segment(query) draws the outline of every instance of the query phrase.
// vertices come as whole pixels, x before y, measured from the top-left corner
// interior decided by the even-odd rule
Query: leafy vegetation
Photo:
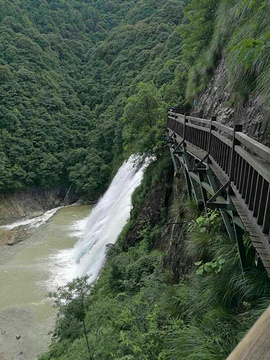
[[[269,78],[270,74],[269,67],[269,41],[270,27],[267,21],[270,13],[270,6],[268,1],[262,0],[257,1],[249,0],[234,1],[230,0],[206,0],[202,1],[192,0],[185,10],[185,17],[182,35],[183,43],[183,53],[186,63],[190,66],[187,90],[187,98],[191,101],[197,93],[206,87],[219,60],[225,57],[227,81],[230,90],[234,92],[236,97],[245,97],[251,93],[256,92],[264,95],[265,104],[269,106]]]
[[[61,340],[65,340],[65,339],[73,341],[81,334],[80,329],[82,324],[83,331],[86,341],[87,348],[90,353],[90,348],[87,335],[85,323],[85,318],[86,312],[89,307],[89,299],[88,297],[91,287],[88,283],[88,275],[81,278],[77,278],[65,286],[58,287],[56,291],[49,294],[50,297],[55,299],[54,305],[58,310],[57,326],[55,331],[54,336],[59,338]]]
[[[0,191],[4,192],[36,187],[42,188],[67,187],[71,185],[74,192],[96,197],[103,192],[123,157],[133,152],[153,152],[159,154],[164,137],[163,128],[165,119],[164,115],[166,107],[193,101],[199,91],[205,88],[221,58],[225,58],[228,84],[237,96],[246,96],[254,90],[265,95],[265,99],[269,99],[269,23],[270,6],[267,1],[239,0],[192,0],[188,1],[172,0],[132,0],[67,1],[32,0],[14,1],[0,0]]]
[[[66,359],[134,360],[145,359],[149,360],[208,359],[225,359],[241,338],[269,303],[270,293],[269,281],[265,272],[251,266],[243,277],[237,250],[237,246],[220,231],[221,223],[219,214],[215,212],[206,213],[186,224],[187,238],[187,254],[197,262],[192,273],[175,285],[169,282],[169,272],[162,264],[163,253],[156,248],[166,216],[159,223],[151,224],[145,221],[141,224],[141,231],[134,246],[126,248],[125,240],[144,204],[141,200],[141,192],[145,196],[154,190],[159,181],[158,175],[169,163],[162,158],[150,166],[142,183],[134,195],[132,217],[120,236],[118,243],[107,248],[107,262],[98,280],[93,286],[86,300],[87,306],[85,322],[90,351],[89,357],[83,333],[83,324],[78,322],[74,331],[74,322],[69,321],[70,315],[76,313],[77,300],[73,300],[66,305],[65,318],[61,320],[77,334],[76,339],[70,339],[68,330],[58,322],[56,330],[57,336],[52,344],[48,353],[41,356],[41,360]],[[181,210],[183,214],[190,212],[187,204],[181,204]],[[204,271],[198,271],[202,265]]]
[[[164,119],[166,115],[165,108],[165,104],[162,100],[162,98],[155,86],[151,83],[149,84],[141,83],[138,87],[138,91],[136,95],[128,98],[127,103],[124,109],[124,114],[123,118],[125,123],[123,135],[125,151],[131,154],[134,153],[146,154],[148,153],[153,154],[153,152],[156,154],[162,153],[164,149],[165,137],[166,134],[164,130]]]
[[[225,56],[228,82],[233,90],[242,97],[255,90],[269,98],[269,44],[269,26],[267,21],[270,9],[267,1],[240,0],[236,2],[229,0],[193,0],[189,1],[169,0],[125,1],[117,0],[91,1],[42,1],[24,0],[20,3],[0,0],[0,156],[0,191],[4,192],[36,187],[47,188],[72,186],[74,192],[95,197],[102,193],[122,159],[133,151],[159,153],[162,146],[165,107],[192,101],[196,94],[206,86],[220,58]]]

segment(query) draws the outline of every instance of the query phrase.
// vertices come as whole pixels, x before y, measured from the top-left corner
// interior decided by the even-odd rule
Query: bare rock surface
[[[20,226],[16,228],[15,228],[12,230],[8,230],[1,234],[0,235],[0,246],[3,245],[7,245],[12,246],[19,243],[19,242],[23,241],[28,238],[31,234],[24,226]]]
[[[29,217],[40,216],[46,211],[60,205],[63,198],[59,196],[59,192],[56,190],[27,190],[20,192],[15,192],[10,194],[6,194],[0,193],[0,225],[3,225],[11,223],[17,220]]]
[[[192,266],[192,262],[185,249],[186,241],[186,222],[189,222],[189,215],[183,205],[187,197],[187,193],[184,185],[185,181],[183,173],[178,173],[174,180],[171,194],[169,202],[167,221],[162,230],[160,243],[162,248],[165,252],[163,263],[164,267],[172,270],[170,274],[170,281],[173,283],[179,281],[179,279],[185,278],[190,271]]]
[[[216,70],[213,77],[208,86],[205,90],[201,92],[195,100],[195,105],[192,109],[191,115],[203,118],[209,119],[213,116],[217,116],[217,121],[232,127],[235,124],[243,124],[243,132],[256,140],[261,142],[270,147],[270,109],[264,106],[262,96],[255,94],[250,95],[247,99],[236,102],[235,101],[232,94],[228,89],[226,78],[226,70],[225,61],[222,60]]]

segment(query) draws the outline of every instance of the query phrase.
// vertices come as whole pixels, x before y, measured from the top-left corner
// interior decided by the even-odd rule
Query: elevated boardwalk
[[[176,171],[181,167],[185,174],[190,196],[195,198],[198,204],[207,207],[219,209],[230,238],[237,240],[243,270],[246,266],[245,253],[242,236],[245,230],[249,233],[254,249],[254,259],[257,265],[262,264],[270,276],[270,188],[270,149],[242,133],[242,126],[236,125],[233,129],[217,122],[215,118],[208,120],[182,115],[169,110],[167,123],[168,143]]]
[[[227,360],[270,360],[270,339],[269,341],[270,331],[269,327],[270,321],[270,306],[261,316],[247,334],[230,355]]]

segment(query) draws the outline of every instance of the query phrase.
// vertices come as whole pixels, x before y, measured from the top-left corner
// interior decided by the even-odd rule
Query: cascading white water
[[[141,182],[144,170],[152,159],[147,159],[142,166],[136,166],[136,156],[131,156],[119,169],[110,186],[98,203],[93,209],[86,221],[84,219],[84,227],[80,239],[75,246],[75,256],[76,266],[73,268],[75,272],[72,277],[88,274],[91,282],[96,279],[104,261],[106,244],[114,244],[127,221],[130,215],[131,206],[131,197],[135,189]]]
[[[0,228],[0,235],[5,233],[10,229],[16,232],[16,227],[23,226],[29,233],[28,239],[13,247],[2,247],[0,254],[0,276],[2,296],[0,298],[0,335],[0,349],[6,359],[17,359],[18,347],[14,347],[14,337],[4,335],[20,333],[24,341],[18,345],[27,358],[35,358],[37,354],[45,349],[51,337],[47,335],[54,325],[55,315],[46,296],[47,292],[55,290],[57,286],[65,285],[77,276],[90,274],[90,281],[96,279],[104,261],[105,255],[105,248],[108,243],[115,243],[118,236],[130,215],[131,205],[131,195],[142,179],[144,169],[151,160],[147,161],[142,167],[134,166],[136,159],[132,156],[119,170],[107,191],[89,215],[90,206],[69,206],[51,210],[40,216],[30,219],[26,219]],[[77,244],[73,247],[76,240]]]
[[[73,278],[82,276],[88,274],[91,282],[97,278],[98,274],[104,263],[106,246],[108,244],[114,244],[127,221],[129,219],[131,207],[131,197],[135,189],[141,182],[144,170],[153,159],[147,159],[142,166],[136,166],[136,156],[131,156],[120,168],[114,178],[109,188],[93,209],[88,217],[75,225],[75,231],[80,233],[80,238],[71,253],[64,252],[58,255],[57,263],[62,263],[66,275],[60,274],[61,279],[55,279],[57,284],[61,284],[65,279],[69,281]],[[74,263],[71,266],[70,261]]]
[[[110,186],[98,203],[93,209],[87,220],[83,235],[76,245],[75,249],[76,269],[76,276],[81,276],[87,273],[90,277],[90,282],[96,279],[104,261],[106,244],[114,244],[127,221],[130,215],[131,205],[131,197],[135,189],[141,182],[143,176],[143,172],[149,160],[144,163],[144,165],[139,167],[135,165],[136,158],[132,156],[119,169]]]

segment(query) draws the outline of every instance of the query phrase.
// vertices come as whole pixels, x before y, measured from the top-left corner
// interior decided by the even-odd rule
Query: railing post
[[[183,147],[186,147],[186,142],[185,144],[186,136],[186,124],[188,121],[186,114],[185,112],[184,117],[184,121],[183,136]]]
[[[213,122],[217,120],[216,116],[213,116],[211,117],[210,128],[208,142],[208,149],[207,151],[208,155],[206,161],[208,164],[212,162],[210,160],[209,157],[211,151],[212,135],[212,130],[214,130]]]
[[[232,196],[233,192],[231,188],[231,183],[234,177],[235,159],[236,152],[235,151],[235,146],[240,144],[240,143],[235,137],[235,133],[238,132],[242,132],[242,125],[238,124],[236,125],[234,125],[233,134],[232,144],[230,160],[230,166],[229,179],[229,183],[228,194]]]

